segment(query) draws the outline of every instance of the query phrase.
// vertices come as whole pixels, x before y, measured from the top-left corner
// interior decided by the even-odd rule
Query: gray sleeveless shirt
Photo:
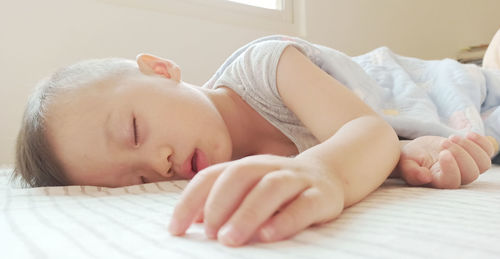
[[[229,57],[212,77],[212,78],[202,86],[210,89],[217,89],[218,87],[225,86],[233,90],[265,119],[278,129],[294,143],[300,153],[301,152],[319,143],[318,141],[302,123],[293,112],[286,107],[281,98],[278,92],[276,80],[277,65],[282,53],[287,46],[293,45],[314,61],[315,48],[312,44],[284,36],[271,36],[256,40],[239,49]]]

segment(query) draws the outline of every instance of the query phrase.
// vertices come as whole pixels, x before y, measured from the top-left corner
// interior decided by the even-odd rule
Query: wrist
[[[397,164],[391,173],[388,177],[389,178],[401,178],[401,172],[399,168],[399,162],[401,158],[401,154],[400,157],[400,158]],[[405,146],[406,145],[412,141],[413,140],[409,140],[403,139],[405,140],[400,140],[399,142],[401,153],[402,154],[403,149]]]

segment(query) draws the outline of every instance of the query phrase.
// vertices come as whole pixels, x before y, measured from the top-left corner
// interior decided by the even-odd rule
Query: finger
[[[471,132],[466,135],[467,140],[468,139],[469,139],[474,142],[482,148],[490,157],[494,154],[495,148],[491,141],[487,138],[489,137],[482,136],[476,133],[472,132]]]
[[[481,173],[487,170],[491,167],[491,163],[490,154],[473,141],[467,138],[463,138],[455,135],[450,137],[450,140],[454,143],[460,146],[467,152],[469,156],[471,156],[478,168],[480,173]]]
[[[230,219],[221,229],[218,236],[219,241],[226,245],[235,246],[241,245],[250,239],[258,228],[278,210],[278,209],[298,195],[309,186],[308,182],[301,177],[294,174],[286,170],[269,173],[263,177],[245,198],[239,207],[231,217]]]
[[[324,206],[320,201],[325,198],[319,191],[318,189],[310,188],[305,191],[283,209],[279,213],[275,215],[261,227],[258,234],[260,239],[265,242],[271,242],[281,240],[291,236],[315,223],[325,222],[334,218],[340,214],[343,208],[342,202],[335,204],[327,204],[330,206]]]
[[[191,181],[183,192],[179,201],[174,210],[168,229],[171,234],[176,235],[183,235],[202,210],[208,195],[213,184],[226,165],[226,163],[222,163],[204,169],[197,174]]]
[[[410,185],[414,186],[418,186],[423,185],[428,183],[432,180],[432,176],[429,169],[421,166],[414,160],[410,159],[405,159],[399,162],[399,169],[401,173],[401,177]]]
[[[471,183],[478,178],[479,174],[479,169],[475,162],[469,154],[460,146],[448,140],[444,140],[442,147],[450,151],[453,155],[458,166],[460,171],[461,181],[462,185]]]
[[[205,213],[204,217],[205,229],[206,235],[211,238],[215,238],[219,229],[231,216],[236,209],[241,203],[247,194],[259,181],[264,175],[275,169],[275,168],[265,164],[236,164],[238,165],[227,167],[214,184],[212,190],[208,196],[204,209]]]
[[[439,153],[439,158],[438,163],[431,167],[431,171],[433,179],[430,185],[435,188],[450,189],[455,189],[460,187],[461,183],[460,169],[453,155],[450,151],[445,149]]]
[[[499,144],[498,142],[494,137],[490,136],[486,136],[486,137],[489,141],[491,145],[492,147],[493,145],[493,153],[490,155],[492,156],[496,154],[499,150],[500,146],[499,148]]]

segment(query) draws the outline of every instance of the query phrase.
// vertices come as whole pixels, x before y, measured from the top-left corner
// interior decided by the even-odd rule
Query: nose
[[[173,173],[171,170],[172,168],[171,156],[173,152],[172,148],[168,146],[162,146],[157,149],[157,150],[153,156],[152,166],[154,171],[164,177],[171,177]]]

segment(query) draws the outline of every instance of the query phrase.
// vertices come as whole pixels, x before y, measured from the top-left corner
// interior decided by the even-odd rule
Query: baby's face
[[[98,85],[81,88],[74,92],[60,95],[49,108],[47,120],[49,141],[71,184],[115,187],[174,179],[191,179],[196,172],[212,164],[227,161],[231,158],[231,142],[226,125],[205,90],[157,76],[149,76],[139,74],[125,77],[108,85]]]

